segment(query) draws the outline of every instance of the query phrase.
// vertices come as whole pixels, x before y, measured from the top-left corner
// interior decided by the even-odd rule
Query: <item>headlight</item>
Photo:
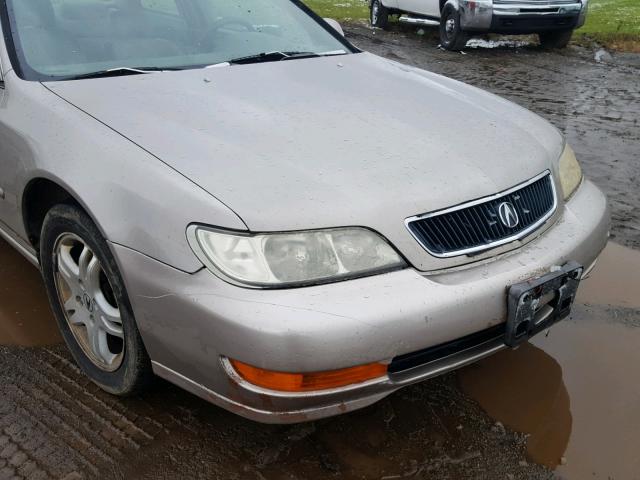
[[[293,286],[330,281],[357,276],[364,276],[405,267],[405,262],[387,242],[377,234],[364,228],[341,228],[313,231],[253,235],[226,231],[195,225],[191,225],[187,233],[191,247],[200,260],[212,271],[235,282],[256,287],[274,287]]]
[[[572,195],[579,185],[582,179],[582,170],[571,147],[567,143],[559,161],[559,171],[560,181],[565,199],[569,198]]]

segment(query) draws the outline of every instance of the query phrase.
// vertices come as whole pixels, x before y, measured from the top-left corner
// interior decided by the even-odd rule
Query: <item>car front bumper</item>
[[[573,259],[589,269],[606,244],[609,227],[609,213],[605,196],[586,179],[563,209],[556,223],[539,237],[518,249],[470,266],[427,274],[410,268],[386,274],[330,284],[295,289],[273,290],[253,290],[230,285],[204,269],[192,275],[179,271],[123,246],[111,245],[123,273],[139,328],[157,374],[214,403],[248,418],[268,423],[293,423],[334,415],[369,405],[398,389],[459,367],[504,348],[501,338],[492,339],[451,356],[367,382],[325,391],[296,393],[271,391],[249,384],[237,376],[224,359],[231,358],[265,369],[288,372],[316,372],[384,361],[456,340],[504,323],[507,315],[507,286],[547,272],[554,266]]]
[[[572,3],[556,5],[552,2],[539,2],[535,3],[525,0],[521,2],[499,3],[489,0],[451,0],[456,3],[460,12],[460,20],[462,28],[467,31],[474,31],[516,34],[523,34],[556,29],[578,28],[584,24],[588,7],[588,0],[576,0]]]

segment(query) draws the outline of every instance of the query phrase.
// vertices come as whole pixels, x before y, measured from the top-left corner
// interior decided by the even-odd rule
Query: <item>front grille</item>
[[[554,213],[556,206],[556,197],[554,184],[551,175],[548,171],[523,184],[501,193],[441,211],[410,218],[406,222],[408,229],[422,246],[431,254],[438,257],[449,257],[477,252],[498,246],[526,236],[545,222]],[[513,211],[517,216],[517,222],[514,226]]]

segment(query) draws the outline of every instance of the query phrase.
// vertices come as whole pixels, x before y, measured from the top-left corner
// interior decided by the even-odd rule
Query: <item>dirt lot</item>
[[[640,478],[640,460],[636,452],[640,439],[640,375],[640,251],[640,216],[640,161],[640,86],[637,56],[606,65],[593,62],[593,52],[575,49],[553,54],[526,47],[469,50],[466,55],[439,51],[430,35],[419,37],[409,30],[386,33],[352,25],[346,32],[363,49],[442,73],[503,95],[545,116],[567,135],[590,177],[606,190],[613,206],[615,243],[608,247],[593,277],[584,283],[574,316],[528,346],[501,354],[459,372],[399,391],[372,407],[345,416],[296,426],[265,426],[246,421],[210,405],[161,381],[144,397],[121,400],[108,396],[84,379],[59,341],[36,270],[0,241],[0,412],[0,479],[160,478],[279,479],[435,479]]]

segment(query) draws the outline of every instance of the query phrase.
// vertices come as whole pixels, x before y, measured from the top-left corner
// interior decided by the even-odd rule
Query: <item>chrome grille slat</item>
[[[523,237],[536,229],[552,215],[556,208],[557,202],[555,188],[551,174],[547,171],[523,184],[501,193],[442,211],[413,217],[406,220],[407,228],[423,247],[433,255],[439,257],[448,257],[471,253],[495,247]],[[499,207],[504,201],[511,204],[518,216],[519,223],[511,229],[501,221],[498,213]]]

